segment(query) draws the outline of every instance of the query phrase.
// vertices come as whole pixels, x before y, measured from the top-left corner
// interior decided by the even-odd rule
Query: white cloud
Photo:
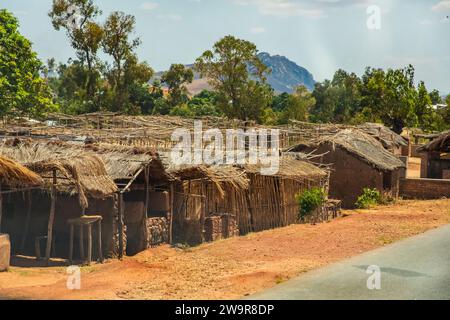
[[[309,8],[302,5],[291,0],[235,0],[236,4],[245,6],[250,5],[256,6],[259,12],[264,15],[283,16],[305,16],[313,18],[317,18],[325,16],[322,10],[318,8]]]
[[[450,11],[450,0],[442,0],[433,6],[432,9],[434,11]]]
[[[159,7],[159,4],[154,2],[145,2],[141,4],[140,7],[142,10],[146,10],[148,11],[153,10]]]
[[[266,31],[264,27],[252,27],[250,31],[253,34],[261,34],[265,32]]]

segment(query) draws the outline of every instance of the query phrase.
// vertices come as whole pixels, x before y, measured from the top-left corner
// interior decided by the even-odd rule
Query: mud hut
[[[35,188],[39,188],[43,183],[42,179],[36,174],[28,169],[6,157],[0,156],[0,272],[8,269],[10,264],[11,245],[9,235],[7,234],[2,234],[2,230],[7,228],[2,228],[3,212],[3,197],[18,192],[29,191]]]
[[[394,197],[398,197],[399,187],[399,179],[404,173],[404,163],[391,153],[384,148],[382,144],[373,137],[357,129],[345,129],[332,136],[322,138],[314,140],[307,144],[300,144],[289,149],[287,152],[300,152],[308,154],[315,155],[314,161],[320,164],[330,166],[331,170],[330,176],[329,193],[330,197],[341,200],[343,208],[353,208],[358,196],[362,194],[364,188],[376,188],[381,191],[389,193]]]
[[[403,137],[382,124],[374,123],[366,123],[356,127],[359,129],[370,135],[376,139],[382,144],[384,148],[391,152],[395,155],[400,156],[408,156],[409,154],[408,148],[409,142]]]
[[[69,219],[79,218],[84,215],[99,215],[103,217],[102,246],[109,256],[115,252],[114,210],[114,195],[117,191],[117,187],[107,174],[103,161],[95,155],[84,153],[74,153],[67,149],[56,151],[52,144],[40,143],[29,141],[9,140],[0,145],[0,155],[8,157],[37,173],[43,179],[43,187],[39,190],[30,190],[26,192],[11,194],[5,200],[5,228],[11,236],[13,252],[31,255],[41,251],[41,247],[44,245],[47,259],[50,258],[50,249],[53,256],[67,257],[69,250],[69,227],[67,223]]]
[[[429,143],[421,147],[417,150],[421,156],[421,178],[440,179],[450,179],[450,130],[442,133]]]

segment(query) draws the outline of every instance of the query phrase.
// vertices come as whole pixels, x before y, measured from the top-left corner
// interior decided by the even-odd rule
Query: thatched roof
[[[450,152],[450,130],[442,133],[429,143],[428,144],[423,146],[418,149],[418,152],[422,152],[433,151],[446,153]]]
[[[281,178],[301,181],[308,180],[313,181],[327,176],[327,172],[324,170],[304,160],[297,159],[294,157],[289,155],[285,155],[280,157],[279,168],[278,172],[272,176]],[[263,166],[262,164],[250,165],[251,164],[243,166],[243,167],[246,172],[254,174],[261,174],[261,169]]]
[[[4,156],[0,156],[0,184],[10,187],[17,188],[38,186],[43,184],[43,180],[35,173],[29,169],[14,161]]]
[[[381,124],[375,123],[366,123],[357,127],[357,128],[361,130],[375,138],[382,143],[385,148],[390,149],[394,147],[399,147],[408,145],[407,141],[400,135],[396,133],[387,127]]]
[[[110,195],[118,190],[113,180],[109,177],[102,159],[95,154],[86,152],[81,149],[68,147],[57,143],[49,142],[44,143],[32,141],[9,140],[0,145],[0,154],[15,160],[43,177],[47,186],[52,185],[52,172],[57,171],[57,189],[61,192],[67,192],[71,194],[78,194],[80,201],[80,205],[84,208],[88,207],[87,197],[100,198]]]
[[[338,146],[353,155],[365,162],[380,170],[386,171],[395,170],[395,169],[405,167],[404,163],[390,152],[385,149],[382,144],[373,137],[360,130],[354,129],[345,129],[332,136],[323,137],[306,144],[300,144],[289,149],[288,152],[300,152],[312,150],[326,144],[332,145],[333,149]]]
[[[224,196],[224,187],[227,186],[239,190],[246,190],[249,186],[249,181],[244,172],[235,167],[228,165],[213,166],[197,165],[187,166],[170,171],[170,173],[175,177],[182,181],[191,180],[199,180],[199,179],[212,182],[220,196]]]

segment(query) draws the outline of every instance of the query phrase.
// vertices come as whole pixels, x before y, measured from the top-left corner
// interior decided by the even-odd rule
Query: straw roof
[[[442,133],[429,143],[427,145],[423,146],[418,149],[418,152],[424,152],[431,151],[442,152],[446,153],[450,152],[450,130],[448,131],[442,132]]]
[[[387,127],[381,124],[375,123],[366,123],[357,127],[357,128],[361,130],[375,138],[382,143],[385,148],[391,148],[396,147],[407,146],[408,144],[406,140],[400,135],[396,133]]]
[[[244,172],[235,167],[228,165],[211,166],[199,165],[195,165],[191,166],[185,166],[182,168],[175,169],[171,171],[172,175],[182,181],[189,180],[205,180],[213,183],[217,191],[222,198],[225,194],[224,187],[230,187],[237,190],[245,190],[249,188],[249,181]]]
[[[344,129],[332,136],[323,137],[306,144],[300,144],[289,149],[288,152],[300,152],[317,148],[325,144],[332,145],[333,149],[337,146],[376,168],[380,170],[387,171],[405,167],[404,163],[390,152],[385,149],[382,144],[373,137],[360,130],[354,129]]]
[[[304,160],[298,159],[292,156],[288,155],[283,155],[280,159],[278,172],[272,176],[281,178],[285,179],[289,179],[301,181],[308,180],[313,181],[327,176],[327,172],[324,170]],[[261,169],[265,166],[261,164],[255,164],[251,165],[249,164],[242,167],[246,172],[254,174],[261,174]]]
[[[110,195],[118,190],[113,180],[109,177],[102,159],[93,153],[89,153],[77,148],[68,148],[67,146],[52,142],[45,143],[26,140],[4,141],[0,146],[0,154],[7,156],[22,164],[31,170],[41,175],[44,179],[45,184],[49,187],[52,183],[51,172],[57,171],[57,189],[61,192],[66,192],[72,194],[78,194],[80,203],[83,208],[88,207],[87,197],[100,198]]]
[[[29,187],[38,186],[43,184],[43,180],[35,173],[18,163],[4,156],[0,156],[0,184],[15,188],[20,187]]]

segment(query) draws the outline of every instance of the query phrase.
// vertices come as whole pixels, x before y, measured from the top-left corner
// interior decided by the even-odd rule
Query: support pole
[[[74,238],[74,226],[71,222],[70,227],[70,235],[69,252],[69,263],[72,264],[73,260],[73,256]]]
[[[84,242],[84,232],[83,227],[85,227],[81,224],[80,223],[79,230],[79,238],[80,256],[80,260],[84,260],[85,259]]]
[[[53,181],[51,193],[51,203],[50,214],[48,224],[47,236],[46,253],[46,257],[47,265],[49,265],[51,252],[52,242],[53,227],[54,221],[55,212],[56,200],[56,187],[57,181],[56,170],[53,170]]]
[[[174,206],[174,184],[175,183],[171,182],[170,187],[170,213],[169,232],[169,244],[173,244],[173,224]]]
[[[118,208],[119,230],[119,259],[123,259],[124,243],[124,232],[123,209],[123,194],[119,191]]]
[[[90,222],[87,226],[88,246],[87,251],[88,249],[87,261],[88,265],[90,265],[92,260],[92,225]]]
[[[98,254],[100,262],[103,263],[104,259],[103,260],[102,245],[102,231],[101,224],[102,220],[99,220],[98,223]]]

